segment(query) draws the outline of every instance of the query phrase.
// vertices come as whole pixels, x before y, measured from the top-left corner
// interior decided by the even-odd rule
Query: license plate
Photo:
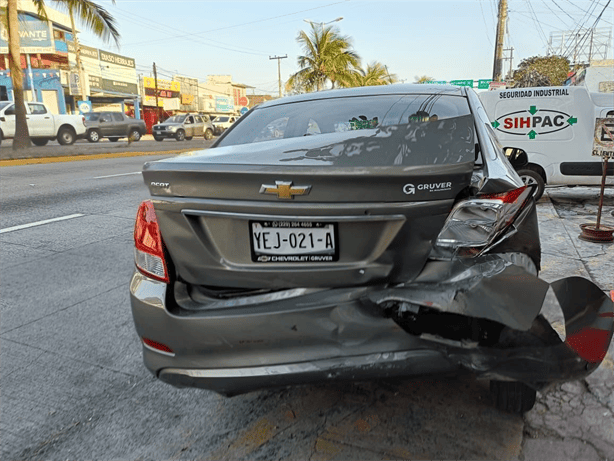
[[[278,262],[287,263],[332,262],[338,260],[337,223],[326,222],[296,221],[249,221],[251,238],[252,262]]]

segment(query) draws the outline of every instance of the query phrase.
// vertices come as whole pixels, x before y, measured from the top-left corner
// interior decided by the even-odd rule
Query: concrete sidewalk
[[[544,395],[539,395],[535,408],[526,414],[522,451],[516,460],[582,460],[587,461],[614,460],[614,345],[611,344],[605,360],[597,370],[584,380],[567,383],[559,386]],[[586,242],[578,238],[581,223],[595,223],[599,198],[599,188],[595,187],[549,188],[538,204],[538,214],[542,247],[542,268],[540,277],[549,282],[574,275],[589,278],[608,294],[614,289],[614,244],[598,244]],[[602,217],[602,224],[614,225],[614,188],[606,189]],[[557,320],[562,322],[562,312],[549,313]],[[560,334],[565,329],[557,328]]]

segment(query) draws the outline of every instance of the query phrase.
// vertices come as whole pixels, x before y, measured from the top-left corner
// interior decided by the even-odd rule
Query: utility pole
[[[506,80],[510,78],[511,78],[513,65],[513,53],[514,49],[515,48],[511,47],[503,50],[504,54],[506,52],[510,52],[510,56],[508,57],[502,58],[502,60],[507,61],[509,60],[509,71],[505,77]]]
[[[282,96],[281,81],[280,62],[281,59],[287,58],[287,55],[283,55],[285,56],[279,56],[269,57],[270,60],[277,59],[278,63],[278,74],[279,92],[279,98],[283,97]]]
[[[493,72],[493,81],[499,82],[502,78],[502,70],[503,50],[504,42],[505,26],[507,19],[507,0],[499,0],[498,11],[498,21],[497,25],[495,49]]]
[[[158,102],[158,88],[157,71],[155,61],[153,64],[154,82],[155,90],[154,88],[155,94],[156,113],[158,117],[158,119],[157,123],[160,123],[161,119],[159,107]]]
[[[79,87],[82,101],[87,101],[88,97],[86,93],[86,86],[85,76],[81,59],[81,46],[77,36],[77,31],[76,31],[73,13],[73,7],[68,7],[71,24],[71,29],[73,37],[75,48],[75,58],[79,79]]]

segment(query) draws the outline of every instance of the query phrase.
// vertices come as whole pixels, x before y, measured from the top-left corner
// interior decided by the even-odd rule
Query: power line
[[[244,26],[259,23],[290,16],[331,6],[343,3],[350,0],[344,0],[316,7],[276,16],[247,22],[245,23],[228,26],[194,33],[182,34],[157,40],[151,40],[142,42],[138,42],[130,44],[126,44],[126,46],[131,46],[154,43],[162,41],[168,41],[180,38],[183,38],[216,32]]]

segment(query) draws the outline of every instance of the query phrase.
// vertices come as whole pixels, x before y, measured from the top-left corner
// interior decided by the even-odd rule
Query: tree
[[[428,76],[424,75],[419,77],[417,76],[414,78],[416,79],[415,83],[419,84],[423,84],[434,81],[436,80],[432,77],[430,77]]]
[[[14,150],[30,146],[29,133],[27,124],[23,88],[23,73],[21,66],[18,11],[17,6],[18,0],[8,0],[7,9],[7,19],[9,42],[10,67],[15,106],[16,128],[12,146]],[[78,40],[76,36],[73,19],[75,15],[80,19],[84,26],[91,30],[94,34],[107,41],[111,36],[118,45],[120,36],[115,25],[115,20],[104,8],[89,0],[53,0],[55,4],[64,8],[69,12],[73,29],[73,37],[77,46],[77,65],[81,71]],[[47,19],[44,0],[32,0],[39,14],[43,19]],[[116,0],[111,0],[114,5]],[[84,96],[85,91],[81,90]]]
[[[559,86],[563,84],[567,78],[570,68],[569,60],[565,57],[553,55],[544,57],[536,56],[522,60],[517,69],[513,74],[514,87],[551,86]]]
[[[340,80],[340,86],[348,87],[371,86],[386,85],[396,83],[398,80],[396,74],[390,74],[386,66],[378,62],[373,62],[368,64],[366,69],[359,68],[356,72],[353,72],[346,75]]]
[[[330,81],[333,88],[337,82],[344,79],[360,65],[360,58],[352,49],[350,37],[340,35],[337,29],[331,26],[325,27],[319,25],[311,24],[311,30],[309,35],[301,30],[296,40],[302,47],[305,54],[298,57],[297,62],[300,70],[291,76],[285,86],[293,89],[298,81],[306,91],[322,90],[326,83]]]

